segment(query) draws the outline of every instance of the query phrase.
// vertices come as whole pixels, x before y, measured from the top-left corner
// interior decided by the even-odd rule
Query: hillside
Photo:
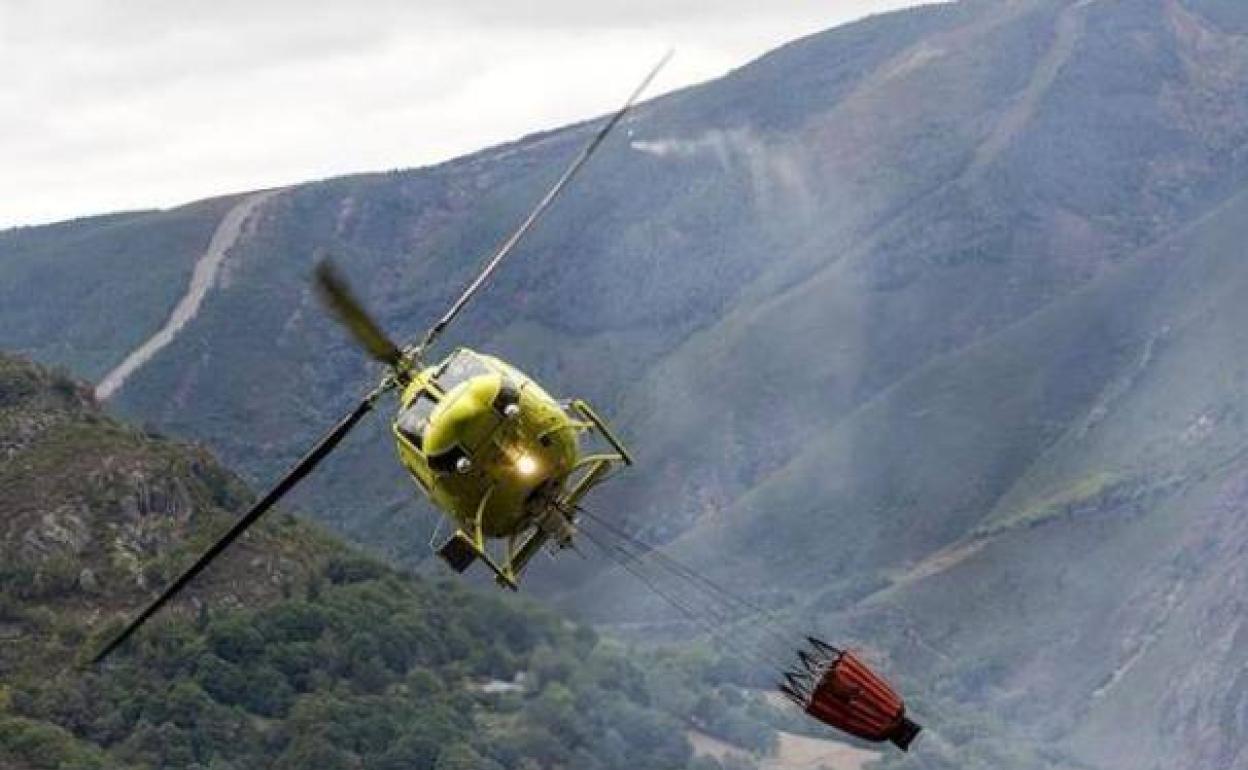
[[[720,80],[644,104],[451,336],[508,357],[562,394],[586,395],[616,417],[646,463],[647,473],[623,480],[609,504],[638,512],[638,525],[663,540],[734,502],[809,441],[920,367],[1024,319],[1220,204],[1242,178],[1244,90],[1237,87],[1243,55],[1222,28],[1229,6],[1196,2],[1088,3],[1031,0],[935,6],[879,17],[795,42]],[[523,213],[592,127],[571,126],[436,167],[322,182],[281,191],[254,210],[193,320],[114,396],[118,409],[170,432],[202,439],[257,483],[273,478],[371,379],[359,356],[316,307],[306,279],[316,253],[335,254],[390,328],[413,336],[441,311],[487,250]],[[157,331],[187,285],[192,268],[239,197],[171,211],[85,221],[0,234],[0,344],[100,378]],[[300,503],[342,531],[404,559],[423,558],[430,523],[394,465],[382,425],[364,428]]]
[[[640,460],[592,505],[786,616],[874,650],[937,721],[928,753],[887,761],[918,768],[978,741],[1096,769],[1245,767],[1244,647],[1238,593],[1244,544],[1245,400],[1242,245],[1248,233],[1248,7],[1235,0],[966,0],[881,16],[794,42],[718,80],[643,104],[450,336],[513,361],[562,396],[585,395],[610,417]],[[109,406],[166,432],[202,441],[257,484],[272,480],[373,378],[368,366],[317,306],[307,278],[317,252],[332,253],[391,330],[413,335],[435,317],[593,128],[571,125],[434,167],[323,181],[277,191],[251,213],[193,319],[118,391]],[[249,198],[235,196],[166,212],[128,214],[0,233],[0,342],[97,380],[160,329],[228,213]],[[315,478],[297,504],[333,528],[404,564],[426,559],[433,520],[395,464],[383,419],[364,426]],[[592,562],[539,563],[530,587],[605,625],[669,621],[663,606]]]
[[[1139,767],[1159,756],[1193,767],[1236,767],[1242,763],[1240,670],[1248,654],[1237,587],[1242,580],[1248,437],[1242,417],[1248,409],[1248,354],[1243,297],[1248,290],[1248,270],[1240,255],[1248,193],[1130,266],[1001,335],[923,369],[844,421],[718,518],[675,543],[677,552],[743,587],[771,580],[781,560],[795,612],[889,649],[893,664],[963,705],[978,705],[1036,739],[1069,747],[1095,767]],[[830,539],[810,535],[819,521],[853,537]],[[610,579],[586,589],[600,596]]]
[[[717,770],[719,764],[695,759],[685,734],[689,724],[758,750],[772,741],[766,709],[721,684],[730,670],[703,653],[661,653],[642,657],[533,605],[466,589],[458,581],[424,580],[398,574],[288,516],[277,515],[254,531],[196,582],[181,605],[102,668],[78,668],[108,634],[224,526],[251,494],[205,452],[130,428],[101,414],[82,385],[17,359],[0,356],[0,735],[0,765],[9,768],[427,768],[448,769],[633,768]]]

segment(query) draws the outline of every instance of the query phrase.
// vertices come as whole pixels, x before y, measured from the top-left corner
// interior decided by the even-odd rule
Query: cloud
[[[119,3],[102,0],[0,0],[0,66],[6,74],[0,99],[0,227],[128,208],[166,206],[202,197],[353,172],[427,164],[612,109],[664,48],[676,46],[678,56],[656,85],[657,92],[712,78],[789,39],[868,13],[914,3],[903,0],[794,1],[783,5],[731,0],[643,0],[607,2],[451,0],[350,2],[220,0],[210,3],[146,0]]]

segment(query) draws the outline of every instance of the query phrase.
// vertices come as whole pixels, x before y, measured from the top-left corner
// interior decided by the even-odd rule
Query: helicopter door
[[[419,451],[424,452],[423,440],[424,433],[429,423],[429,418],[437,403],[428,391],[422,390],[400,414],[396,422],[399,432]]]

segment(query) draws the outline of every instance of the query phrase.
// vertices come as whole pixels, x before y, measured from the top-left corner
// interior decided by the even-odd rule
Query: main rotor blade
[[[670,59],[673,53],[669,50],[638,85],[621,108],[603,125],[515,231],[502,243],[480,273],[451,307],[426,334],[418,349],[425,350],[434,342],[493,273],[504,259],[534,225],[562,191],[593,154]]]
[[[283,496],[309,473],[338,444],[363,416],[371,410],[382,389],[380,388],[368,396],[338,423],[262,498],[219,539],[118,634],[92,659],[92,664],[99,663],[123,643],[253,524]]]
[[[330,260],[322,259],[315,268],[315,284],[319,295],[335,317],[351,334],[356,341],[375,359],[394,367],[402,360],[402,352],[373,319],[353,293],[350,287]]]

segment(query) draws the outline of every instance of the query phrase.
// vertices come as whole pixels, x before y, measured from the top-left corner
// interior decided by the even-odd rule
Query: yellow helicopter
[[[525,566],[545,544],[561,549],[572,545],[579,502],[617,467],[632,464],[631,455],[585,400],[558,401],[514,367],[500,359],[461,347],[434,364],[425,358],[433,345],[585,164],[668,61],[669,51],[641,82],[618,111],[610,116],[512,234],[500,245],[477,276],[417,344],[401,348],[376,324],[329,261],[319,262],[315,274],[317,290],[331,311],[370,356],[388,367],[380,383],[344,417],[262,498],[105,646],[93,659],[94,664],[105,659],[325,458],[386,393],[398,390],[400,407],[392,426],[400,460],[424,494],[454,522],[456,530],[438,552],[455,571],[462,572],[478,559],[487,565],[500,585],[515,590]],[[582,437],[597,438],[602,451],[584,451]]]
[[[514,590],[522,569],[545,542],[568,548],[573,539],[576,504],[617,465],[632,463],[629,453],[587,403],[580,399],[561,404],[512,366],[496,358],[460,347],[443,361],[411,377],[402,394],[400,411],[392,427],[401,461],[429,499],[453,519],[458,528],[438,552],[459,573],[479,558],[494,572],[497,582]],[[596,433],[608,445],[610,451],[583,454],[579,437],[586,432]],[[486,544],[493,540],[506,540],[505,556],[491,557]]]

